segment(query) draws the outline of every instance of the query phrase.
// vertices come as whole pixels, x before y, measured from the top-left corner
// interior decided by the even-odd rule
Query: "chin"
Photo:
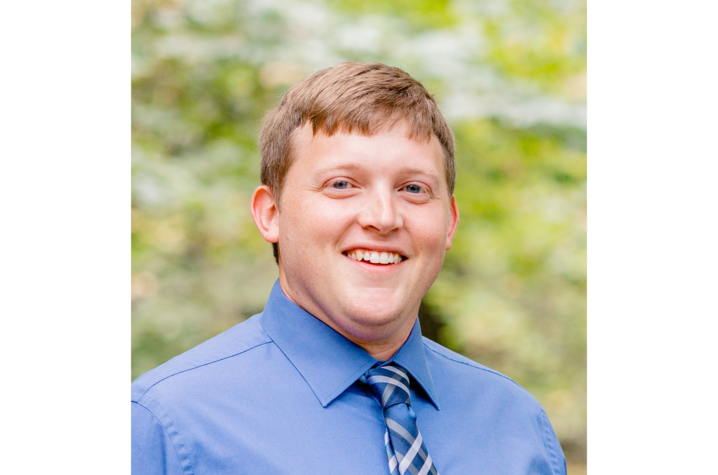
[[[387,326],[400,325],[410,318],[413,320],[416,315],[406,312],[406,306],[396,304],[386,305],[386,301],[383,302],[370,299],[363,302],[352,305],[346,309],[346,314],[348,318],[353,324],[364,327],[368,329],[373,327],[378,330]]]

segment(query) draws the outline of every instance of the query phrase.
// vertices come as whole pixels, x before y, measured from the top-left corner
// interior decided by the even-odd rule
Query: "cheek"
[[[444,215],[431,214],[413,222],[411,233],[414,237],[416,244],[421,247],[436,252],[440,251],[442,254],[445,250],[445,246],[448,229],[447,221]]]
[[[340,237],[345,221],[345,213],[341,213],[341,208],[336,206],[317,205],[305,200],[303,203],[287,207],[285,214],[280,221],[280,240],[283,236],[286,241],[290,242],[298,248],[319,247],[330,245]]]

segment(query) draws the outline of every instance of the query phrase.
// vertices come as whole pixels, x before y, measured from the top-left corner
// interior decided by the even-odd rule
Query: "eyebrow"
[[[347,163],[345,164],[335,164],[327,166],[318,170],[317,169],[317,173],[321,174],[337,170],[358,170],[362,168],[361,166],[355,163]]]
[[[360,171],[365,168],[363,165],[354,163],[348,163],[342,164],[332,165],[322,168],[317,171],[318,174],[323,174],[328,172],[341,170]],[[436,176],[432,173],[418,168],[412,167],[401,167],[397,169],[401,174],[417,175]]]

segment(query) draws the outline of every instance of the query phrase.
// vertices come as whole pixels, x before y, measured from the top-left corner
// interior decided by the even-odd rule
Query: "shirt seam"
[[[230,355],[205,363],[194,366],[168,375],[152,384],[144,391],[140,394],[135,402],[139,402],[153,387],[165,380],[185,372],[193,370],[231,358],[252,350],[266,344],[274,343],[270,337],[270,341],[263,342],[239,352],[234,354]]]
[[[444,358],[459,364],[461,364],[477,370],[483,371],[503,378],[512,383],[525,392],[529,394],[527,390],[517,383],[510,378],[500,373],[487,368],[476,366],[463,361],[458,360],[450,357],[436,350],[425,343],[424,344],[425,348],[431,351]]]
[[[552,472],[558,475],[562,474],[561,473],[559,465],[558,457],[555,450],[553,446],[551,434],[549,432],[549,425],[545,411],[541,410],[540,417],[540,422],[542,426],[542,436],[544,445],[549,455],[551,463]]]
[[[179,454],[175,442],[163,423],[157,416],[153,411],[146,406],[136,401],[131,401],[134,403],[148,411],[160,425],[167,436],[171,444],[178,461],[182,473],[187,473],[192,474],[195,472],[192,470],[186,472],[185,468],[182,463],[182,459]],[[188,465],[192,466],[191,464],[188,460]]]

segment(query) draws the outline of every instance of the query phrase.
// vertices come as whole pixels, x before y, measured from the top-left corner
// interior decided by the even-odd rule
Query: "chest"
[[[185,443],[195,475],[252,474],[388,474],[388,465],[384,442],[385,424],[381,410],[374,399],[359,392],[348,392],[325,408],[314,400],[297,397],[243,401],[210,411],[188,414]],[[447,408],[437,411],[429,404],[417,400],[414,404],[418,425],[428,450],[436,466],[443,475],[462,474],[551,474],[538,432],[529,425],[521,426],[511,423],[512,417],[483,411],[463,411]]]

